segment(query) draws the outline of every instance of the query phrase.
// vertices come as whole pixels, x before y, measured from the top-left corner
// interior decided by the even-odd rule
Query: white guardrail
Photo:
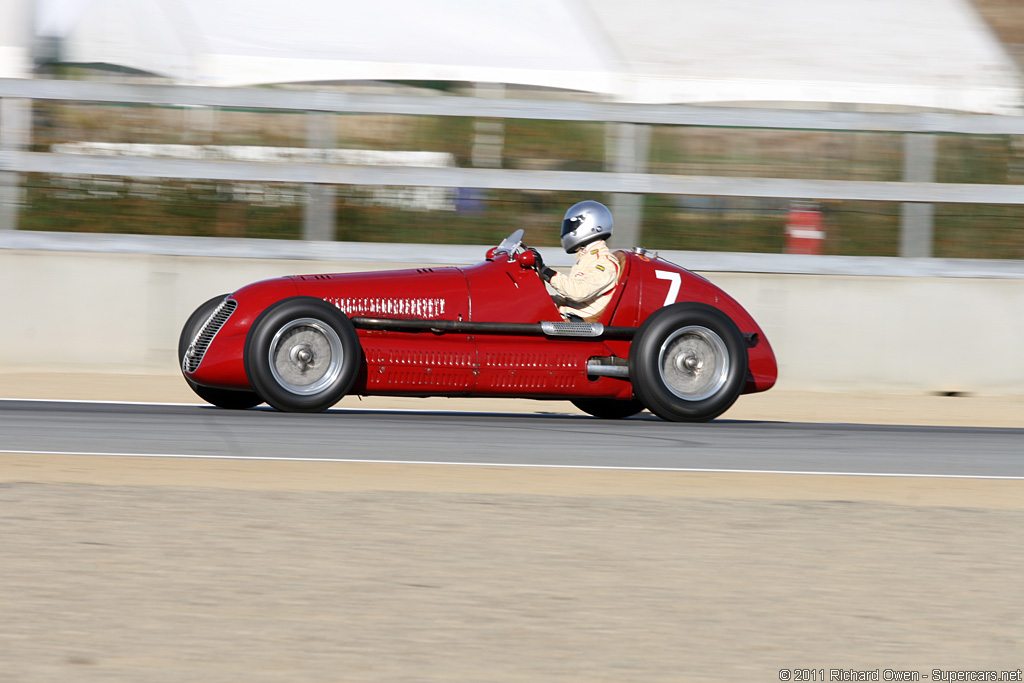
[[[1024,330],[1024,262],[1009,262],[686,252],[663,252],[662,257],[706,275],[737,299],[757,318],[776,351],[780,369],[779,390],[837,392],[1024,394],[1024,355],[1020,351]],[[412,245],[20,232],[0,233],[0,320],[4,320],[4,334],[0,336],[0,384],[9,372],[67,372],[177,374],[176,346],[181,325],[197,305],[216,294],[229,292],[252,281],[289,274],[393,269],[429,265],[468,265],[482,260],[486,245]],[[564,268],[569,258],[557,248],[544,249],[545,260]]]
[[[372,95],[323,91],[128,84],[27,79],[0,79],[0,98],[144,104],[162,106],[194,106],[330,113],[367,113],[608,122],[691,126],[938,134],[1024,135],[1024,117],[929,113],[898,114],[576,102],[433,96]],[[253,162],[82,156],[22,151],[14,133],[8,132],[0,152],[0,171],[46,173],[62,173],[273,182],[487,188],[494,189],[575,191],[883,201],[1024,204],[1024,187],[1008,185],[687,176],[632,173],[453,168],[391,167],[297,163],[279,164]]]
[[[46,251],[249,259],[278,259],[297,261],[391,264],[464,265],[479,262],[488,245],[415,244],[232,238],[26,231],[0,231],[0,250]],[[660,251],[662,257],[696,271],[709,272],[835,275],[856,275],[882,277],[906,277],[1024,279],[1024,261],[1016,260],[919,258],[691,251]],[[557,268],[572,266],[572,257],[559,249],[550,249],[544,260]]]

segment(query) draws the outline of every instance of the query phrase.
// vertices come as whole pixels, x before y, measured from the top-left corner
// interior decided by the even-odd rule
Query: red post
[[[786,239],[785,252],[792,254],[806,254],[821,255],[826,234],[823,225],[821,210],[815,204],[806,202],[794,202],[788,211],[786,225]]]

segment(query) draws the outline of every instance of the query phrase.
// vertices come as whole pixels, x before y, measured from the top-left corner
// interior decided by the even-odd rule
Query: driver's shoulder
[[[592,252],[596,260],[599,264],[610,264],[616,272],[620,268],[620,263],[614,252],[606,247]]]

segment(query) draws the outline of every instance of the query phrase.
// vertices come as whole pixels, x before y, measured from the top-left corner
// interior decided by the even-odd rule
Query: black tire
[[[187,384],[198,396],[208,403],[222,408],[239,410],[251,408],[264,402],[255,392],[221,389],[207,387],[197,384],[184,373],[184,357],[189,345],[209,317],[227,295],[222,295],[212,298],[201,305],[194,311],[183,326],[178,345],[178,355],[179,367]]]
[[[247,336],[244,357],[246,373],[255,390],[274,408],[288,412],[322,412],[338,402],[350,389],[362,364],[362,349],[354,327],[347,317],[332,305],[314,297],[292,297],[270,306],[256,319]]]
[[[743,390],[748,372],[748,359],[745,341],[735,323],[722,312],[708,305],[690,302],[673,304],[656,311],[641,326],[631,346],[629,361],[630,375],[635,395],[651,412],[665,420],[699,422],[711,420],[725,412],[732,405]]]
[[[572,404],[585,413],[601,419],[621,419],[629,417],[642,411],[645,407],[640,401],[633,399],[627,400],[592,398],[570,400]]]

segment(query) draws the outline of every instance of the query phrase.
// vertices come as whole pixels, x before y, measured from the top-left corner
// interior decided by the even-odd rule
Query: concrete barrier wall
[[[845,392],[854,391],[908,393],[935,392],[1024,395],[1024,279],[913,278],[861,276],[710,273],[705,275],[736,297],[756,318],[773,344],[780,366],[779,389]]]
[[[920,277],[814,274],[707,272],[702,273],[738,299],[762,325],[776,352],[780,366],[779,390],[842,392],[1024,394],[1024,278]],[[287,274],[391,269],[428,264],[339,260],[325,261],[191,256],[187,255],[0,249],[0,373],[26,371],[177,374],[176,344],[182,324],[195,307],[207,299],[256,280]]]

